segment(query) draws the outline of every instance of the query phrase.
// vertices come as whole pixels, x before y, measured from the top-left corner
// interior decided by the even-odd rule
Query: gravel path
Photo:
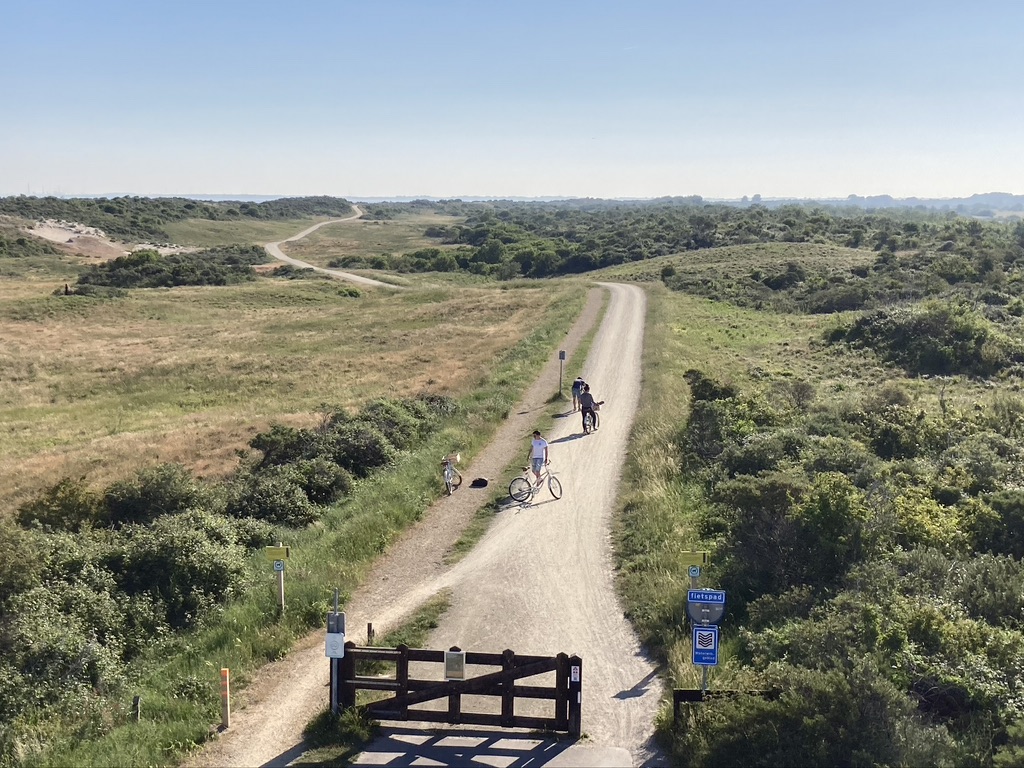
[[[389,549],[345,608],[352,641],[364,642],[366,622],[372,622],[377,632],[386,632],[441,589],[477,575],[481,566],[480,551],[503,550],[502,537],[511,526],[518,538],[543,536],[529,520],[531,515],[547,518],[548,525],[559,527],[555,517],[543,514],[555,505],[540,505],[523,511],[515,507],[502,512],[480,545],[455,567],[446,566],[443,557],[491,494],[491,489],[470,489],[469,479],[484,476],[501,485],[507,484],[506,466],[527,453],[528,435],[549,407],[547,400],[558,387],[558,360],[553,356],[491,441],[463,471],[466,482],[452,497],[443,497]],[[268,665],[240,698],[232,715],[232,728],[192,757],[188,766],[284,766],[302,753],[302,729],[328,702],[328,665],[323,653],[323,631],[311,633],[284,660]],[[617,477],[635,399],[609,383],[608,393],[598,395],[623,401],[608,416],[608,425],[585,440],[594,454],[612,451],[612,466],[593,470],[606,478],[581,494],[572,456],[578,453],[582,468],[584,452],[566,443],[552,444],[552,462],[567,487],[561,510],[572,519],[582,507],[590,508],[592,493],[606,494],[588,514],[586,541],[578,538],[577,547],[594,550],[588,558],[593,575],[575,574],[603,590],[604,598],[587,601],[588,610],[611,611],[610,624],[625,624],[612,592],[606,525],[615,491],[608,483]],[[585,369],[585,377],[607,365],[606,353],[598,354],[598,346],[612,348],[625,322],[636,349],[622,359],[631,366],[637,383],[643,324],[643,294],[637,288],[606,285],[613,298]],[[500,651],[511,642],[519,653],[588,652],[589,645],[572,645],[571,625],[564,625],[553,647],[542,634],[518,646],[519,632],[497,644]],[[560,346],[570,356],[599,317],[604,291],[593,288],[582,313]],[[637,651],[629,631],[622,674],[636,678],[632,656]],[[604,714],[589,716],[589,695],[584,710],[584,730],[591,736],[604,730],[596,726]],[[620,742],[622,746],[645,743],[653,717],[645,712],[642,733]],[[458,621],[468,607],[457,586],[451,618]],[[577,420],[567,418],[549,439],[556,440],[561,431],[578,425]],[[490,641],[485,648],[467,636],[461,647],[492,651]],[[536,603],[538,611],[560,610],[557,604]],[[624,297],[633,310],[623,315]],[[500,601],[487,613],[502,612]],[[550,628],[559,624],[550,620],[540,622]],[[619,672],[609,684],[619,686]],[[617,727],[609,740],[619,740]],[[649,673],[645,670],[627,688]],[[565,388],[572,378],[566,371]],[[546,580],[540,570],[535,577]],[[365,757],[372,760],[372,748]]]

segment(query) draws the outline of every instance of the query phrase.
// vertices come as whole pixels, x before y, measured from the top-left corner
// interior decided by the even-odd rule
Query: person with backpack
[[[575,412],[578,407],[579,396],[583,390],[585,382],[581,375],[576,377],[572,384],[572,393],[573,411]]]

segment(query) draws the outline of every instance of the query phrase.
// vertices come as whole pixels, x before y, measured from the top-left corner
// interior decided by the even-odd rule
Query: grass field
[[[326,266],[332,259],[350,256],[375,256],[384,253],[404,253],[427,247],[443,247],[437,239],[427,238],[423,233],[429,226],[443,226],[461,222],[459,218],[432,213],[401,215],[392,220],[374,221],[360,220],[322,227],[302,240],[286,244],[282,248],[290,256],[318,266]]]
[[[427,391],[463,397],[478,385],[496,357],[519,342],[536,312],[543,314],[572,289],[563,284],[442,285],[396,292],[385,289],[365,291],[359,299],[343,295],[341,283],[329,281],[262,281],[230,287],[131,291],[127,298],[110,300],[50,295],[59,282],[0,282],[0,337],[11,340],[0,348],[0,457],[0,491],[6,513],[60,476],[83,476],[102,484],[156,462],[179,461],[203,476],[220,476],[235,465],[235,451],[271,422],[308,423],[316,406],[324,402],[352,407],[376,396],[405,396]]]

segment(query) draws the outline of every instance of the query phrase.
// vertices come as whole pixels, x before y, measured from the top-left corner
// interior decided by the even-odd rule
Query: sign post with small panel
[[[726,601],[726,591],[705,589],[690,589],[687,596],[687,613],[692,623],[692,664],[702,667],[702,690],[706,691],[708,686],[708,668],[718,665],[719,629],[717,625],[724,613]]]
[[[278,585],[278,597],[280,614],[284,615],[285,605],[284,580],[285,562],[290,556],[290,547],[284,546],[279,541],[277,546],[269,546],[265,547],[265,555],[269,560],[273,561],[273,568],[277,575]]]

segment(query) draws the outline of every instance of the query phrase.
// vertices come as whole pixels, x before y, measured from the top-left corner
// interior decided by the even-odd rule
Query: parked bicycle
[[[560,499],[562,495],[562,486],[560,482],[546,464],[537,483],[532,481],[532,473],[530,467],[523,467],[523,474],[511,481],[509,488],[509,494],[511,498],[520,503],[530,503],[545,485],[555,499]]]
[[[601,400],[594,403],[593,409],[584,414],[583,425],[584,434],[588,434],[599,427],[600,419],[599,413],[600,407],[605,401]]]
[[[448,454],[441,462],[443,478],[447,495],[452,495],[453,491],[461,485],[462,481],[461,473],[453,466],[460,461],[461,457],[459,453]]]

